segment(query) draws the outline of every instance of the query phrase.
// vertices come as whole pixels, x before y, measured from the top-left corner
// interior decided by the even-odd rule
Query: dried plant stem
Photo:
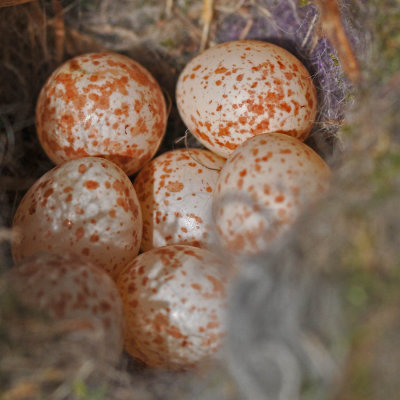
[[[206,47],[207,46],[210,28],[211,23],[213,18],[213,0],[204,0],[203,5],[203,9],[201,18],[203,23],[203,27],[199,51],[203,51]]]
[[[33,1],[34,0],[0,0],[0,7],[5,7],[14,6],[26,3]]]
[[[243,29],[239,37],[239,40],[241,40],[245,39],[254,23],[253,19],[249,19],[246,23],[245,27]]]
[[[172,11],[174,3],[174,0],[166,0],[165,11],[165,17],[169,19],[172,15]]]
[[[130,29],[105,23],[106,24],[95,25],[97,26],[91,26],[87,28],[88,31],[97,34],[115,34],[120,35],[120,36],[129,40],[134,43],[140,41],[140,38]]]
[[[64,54],[65,40],[65,27],[63,13],[63,8],[59,0],[52,0],[52,3],[55,14],[55,17],[53,21],[53,25],[55,37],[55,59],[58,64],[62,62]]]
[[[355,82],[359,80],[360,76],[360,69],[358,63],[343,26],[338,5],[336,0],[315,0],[321,12],[321,16],[322,28],[326,35],[335,47],[344,70],[349,79]]]
[[[48,21],[46,13],[44,12],[39,3],[39,1],[34,1],[31,6],[29,11],[32,18],[28,26],[28,29],[30,34],[32,49],[39,48],[43,53],[43,59],[44,63],[48,63],[50,59],[49,51],[48,47],[47,28]],[[34,44],[37,42],[38,46]]]
[[[229,7],[222,5],[216,5],[215,8],[218,12],[222,12],[228,14],[232,14],[238,11],[241,9],[246,1],[247,0],[238,0],[238,3],[235,5],[231,7]]]
[[[318,15],[316,14],[315,14],[312,20],[308,30],[301,45],[302,49],[306,45],[317,23],[318,19]]]

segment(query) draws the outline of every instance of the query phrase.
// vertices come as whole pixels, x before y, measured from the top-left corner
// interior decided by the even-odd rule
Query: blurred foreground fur
[[[360,63],[362,81],[354,91],[343,72],[340,55],[322,35],[325,26],[313,1],[214,1],[214,13],[209,32],[209,43],[244,38],[267,39],[284,45],[300,57],[311,71],[319,89],[320,113],[309,143],[326,156],[335,170],[332,190],[320,204],[307,212],[277,249],[253,259],[236,260],[243,267],[230,302],[230,333],[223,360],[194,373],[177,374],[149,371],[131,361],[123,360],[118,370],[101,364],[86,337],[77,337],[67,326],[60,326],[19,306],[6,290],[4,279],[0,276],[0,397],[8,399],[250,399],[292,400],[298,399],[389,400],[398,398],[400,365],[400,265],[399,257],[400,217],[396,208],[400,201],[400,125],[398,114],[400,103],[399,0],[340,1],[344,26]],[[7,239],[14,211],[24,192],[39,176],[52,167],[37,142],[34,129],[34,106],[38,92],[47,77],[60,62],[76,54],[104,49],[126,53],[145,65],[155,76],[171,98],[180,69],[198,51],[202,37],[202,1],[60,1],[52,0],[0,9],[0,36],[2,43],[0,74],[0,210],[1,272],[12,265]],[[162,151],[184,145],[174,143],[185,132],[173,106]],[[346,112],[346,124],[341,124]]]

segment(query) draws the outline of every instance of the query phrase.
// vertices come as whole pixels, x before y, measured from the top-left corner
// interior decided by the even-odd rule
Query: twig
[[[36,382],[31,382],[27,380],[22,380],[24,381],[18,383],[10,389],[3,393],[4,397],[1,397],[6,400],[17,400],[27,398],[36,398],[39,393],[39,387]]]
[[[132,30],[121,27],[108,24],[100,24],[102,25],[91,26],[87,28],[88,31],[92,33],[104,35],[110,34],[115,35],[126,38],[131,41],[136,42],[138,42],[140,39]]]
[[[241,40],[245,39],[254,23],[253,19],[248,19],[248,20],[239,37],[239,40]]]
[[[172,13],[173,6],[174,2],[174,0],[166,0],[165,11],[165,15],[168,20],[171,17]]]
[[[309,28],[301,45],[302,49],[306,45],[311,34],[313,30],[314,29],[317,22],[318,16],[318,14],[316,13],[313,18],[310,24]]]
[[[360,78],[360,70],[359,65],[343,26],[338,5],[336,0],[315,0],[321,12],[322,28],[328,38],[332,43],[336,49],[344,71],[348,78],[354,82],[358,81]]]
[[[46,14],[41,7],[38,1],[34,1],[31,6],[29,11],[32,18],[29,19],[29,31],[32,36],[31,40],[34,44],[35,39],[36,39],[40,49],[42,49],[43,53],[43,59],[45,63],[48,63],[50,59],[48,48],[47,37],[47,18]],[[33,46],[32,49],[34,49],[38,46]]]
[[[199,51],[201,52],[205,49],[207,45],[210,28],[211,23],[213,18],[213,0],[204,0],[201,18],[201,19],[203,23],[203,27]]]
[[[2,7],[6,7],[19,5],[33,1],[34,0],[0,0],[0,8]]]
[[[225,13],[228,14],[232,14],[236,12],[241,8],[242,8],[246,0],[239,0],[237,4],[232,7],[228,7],[221,5],[217,5],[213,8],[219,12]]]
[[[59,0],[52,0],[52,3],[55,14],[55,17],[53,21],[53,25],[55,38],[55,53],[56,63],[59,64],[62,62],[64,53],[65,41],[65,27],[63,13],[63,8]]]

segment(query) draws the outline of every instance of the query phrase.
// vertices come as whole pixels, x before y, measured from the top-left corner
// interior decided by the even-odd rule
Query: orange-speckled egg
[[[252,254],[265,250],[291,226],[304,208],[312,203],[328,189],[331,171],[326,163],[310,148],[299,140],[288,135],[276,133],[258,135],[249,139],[235,150],[222,169],[214,195],[213,213],[215,218],[218,233],[222,246],[231,251],[242,254]]]
[[[120,269],[138,254],[142,232],[142,219],[140,207],[133,185],[125,173],[116,164],[104,159],[93,156],[69,161],[48,171],[32,186],[21,201],[14,217],[13,228],[15,235],[12,245],[13,258],[18,261],[37,252],[44,251],[55,253],[69,251],[79,254],[103,268],[115,277]]]
[[[152,75],[142,66],[128,57],[114,53],[92,53],[78,56],[66,62],[53,72],[42,89],[36,107],[36,126],[39,139],[48,156],[57,164],[72,159],[88,156],[101,156],[115,162],[129,175],[139,170],[156,152],[164,135],[167,118],[166,106],[162,91]]]
[[[150,162],[141,170],[134,182],[135,188],[141,205],[143,218],[143,235],[141,249],[146,251],[154,247],[159,247],[171,244],[186,244],[201,247],[206,247],[211,239],[210,233],[212,226],[212,194],[218,178],[219,172],[226,160],[206,150],[200,149],[178,149],[163,154]]]
[[[179,77],[176,93],[178,109],[183,120],[192,133],[210,150],[226,158],[231,154],[236,147],[250,137],[263,133],[280,132],[305,140],[313,124],[317,109],[316,91],[309,73],[301,62],[286,50],[270,43],[252,40],[243,40],[223,43],[208,49],[191,60],[186,66]]]
[[[140,255],[124,268],[116,282],[123,300],[126,327],[125,336],[125,348],[128,353],[152,367],[182,369],[192,366],[213,356],[222,345],[225,334],[225,320],[227,277],[226,270],[217,257],[207,250],[185,245],[172,245],[153,249]]]
[[[106,272],[88,261],[70,253],[55,254],[40,253],[26,259],[19,265],[11,269],[8,276],[10,285],[21,302],[36,311],[44,312],[53,319],[70,323],[74,331],[81,332],[87,332],[89,336],[96,345],[98,355],[111,361],[117,361],[121,355],[123,344],[123,309],[121,299],[116,285]]]

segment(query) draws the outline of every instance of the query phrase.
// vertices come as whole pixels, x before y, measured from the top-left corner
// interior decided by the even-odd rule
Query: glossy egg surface
[[[60,253],[66,251],[76,253],[102,267],[113,276],[138,253],[142,234],[142,220],[140,206],[131,181],[119,167],[110,161],[96,157],[88,157],[69,161],[48,171],[29,189],[19,205],[14,217],[13,230],[15,238],[12,243],[12,250],[15,262],[41,251]]]
[[[269,132],[281,132],[303,140],[307,137],[315,119],[317,108],[316,90],[309,73],[302,63],[288,51],[271,43],[252,40],[243,40],[223,43],[208,49],[194,58],[186,65],[179,78],[176,91],[177,103],[180,114],[187,127],[207,148],[226,159],[240,143],[253,136]]]
[[[117,282],[123,301],[126,327],[125,350],[134,357],[138,358],[149,366],[172,369],[184,369],[192,366],[213,356],[222,345],[225,334],[225,316],[227,281],[226,271],[218,258],[207,250],[185,245],[173,245],[153,249],[140,255],[121,272]]]
[[[91,53],[78,56],[61,65],[49,78],[40,93],[36,109],[36,126],[39,139],[48,156],[57,164],[75,158],[87,156],[101,156],[109,159],[117,164],[129,175],[139,170],[156,153],[165,131],[167,118],[165,101],[158,83],[146,69],[132,59],[116,53]]]
[[[212,196],[220,170],[226,160],[206,150],[200,149],[178,149],[163,154],[153,160],[142,169],[135,180],[134,185],[142,208],[143,222],[143,236],[141,250],[146,251],[154,247],[159,247],[171,244],[186,244],[201,247],[206,247],[211,239],[212,221]]]
[[[235,150],[222,169],[214,195],[214,202],[213,211],[216,223],[220,243],[225,249],[241,254],[253,254],[265,250],[293,224],[304,208],[312,203],[328,190],[330,178],[330,169],[317,153],[299,140],[288,135],[276,133],[258,135],[249,139]]]

